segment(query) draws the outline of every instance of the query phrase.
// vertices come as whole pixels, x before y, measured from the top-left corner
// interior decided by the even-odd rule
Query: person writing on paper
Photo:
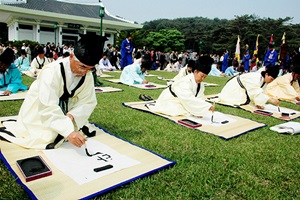
[[[187,75],[192,73],[192,70],[195,65],[195,60],[189,60],[187,65],[185,67],[181,68],[179,72],[172,80],[173,81],[175,81],[186,76],[187,76]]]
[[[38,56],[37,56],[32,60],[30,68],[30,74],[31,76],[35,76],[36,77],[41,70],[45,65],[49,64],[49,62],[47,58],[44,54],[44,50],[42,46],[39,46],[38,49]]]
[[[234,77],[227,82],[218,96],[220,102],[236,105],[244,105],[249,104],[251,100],[259,109],[263,109],[266,103],[270,103],[277,106],[279,105],[278,99],[272,98],[265,94],[263,87],[266,83],[271,83],[277,76],[279,72],[279,67],[272,67],[260,73],[256,72],[242,74]]]
[[[105,71],[114,71],[117,69],[113,66],[112,66],[108,58],[107,59],[107,55],[108,54],[104,53],[102,58],[101,58],[99,62],[98,69],[102,71],[102,72]]]
[[[20,90],[26,90],[29,88],[28,87],[22,84],[22,78],[21,73],[14,63],[13,64],[14,58],[14,51],[10,48],[6,48],[2,54],[0,56],[0,94],[5,95],[10,95],[19,91]]]
[[[177,116],[190,114],[194,116],[201,117],[207,113],[211,114],[211,111],[214,111],[214,107],[212,104],[205,101],[204,94],[205,87],[202,83],[207,76],[211,69],[211,66],[214,60],[208,56],[201,56],[196,62],[192,70],[192,73],[182,78],[177,80],[173,83],[169,87],[162,91],[155,104],[155,106],[149,106],[149,110],[159,113],[165,114],[171,116]]]
[[[27,57],[27,54],[25,50],[21,50],[21,56],[15,60],[15,64],[17,67],[21,72],[28,71],[30,69],[30,65],[29,60]]]
[[[286,74],[275,79],[272,83],[268,84],[265,91],[267,95],[273,98],[277,98],[281,100],[294,101],[300,101],[300,89],[298,79],[299,81],[300,75],[300,53],[299,56],[297,56],[293,59],[292,72]]]
[[[7,134],[0,132],[1,137],[11,142],[27,148],[46,149],[57,148],[66,138],[69,142],[77,147],[81,147],[87,139],[79,133],[79,129],[83,128],[94,109],[97,103],[94,87],[94,79],[91,71],[98,62],[101,57],[103,46],[101,42],[102,36],[86,34],[88,35],[80,35],[81,39],[74,45],[74,52],[70,53],[70,56],[44,66],[36,80],[32,84],[24,101],[20,109],[17,121],[4,123],[5,128],[16,137],[12,137]]]
[[[142,58],[141,64],[132,64],[125,67],[122,72],[120,78],[121,83],[129,85],[138,84],[148,84],[148,80],[145,79],[145,72],[149,69],[151,65],[148,64],[152,64],[149,61]]]

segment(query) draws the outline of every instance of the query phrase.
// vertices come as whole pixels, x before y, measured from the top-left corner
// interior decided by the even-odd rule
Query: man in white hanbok
[[[31,72],[27,75],[31,76],[35,76],[36,77],[41,70],[45,65],[49,64],[49,62],[47,58],[46,56],[45,58],[44,51],[43,47],[40,46],[38,49],[38,56],[37,56],[32,60],[29,72]]]
[[[280,69],[276,67],[272,67],[267,69],[268,70],[260,73],[254,72],[242,74],[234,77],[227,82],[219,95],[219,101],[223,103],[227,103],[233,105],[245,105],[251,102],[255,104],[257,108],[262,109],[266,103],[270,103],[274,105],[279,105],[279,99],[271,98],[264,93],[264,89],[265,83],[271,83],[277,76]]]
[[[66,139],[75,146],[80,147],[85,143],[86,138],[79,133],[79,129],[83,127],[87,122],[97,103],[94,88],[94,83],[93,76],[91,71],[98,62],[101,57],[101,49],[103,49],[103,45],[99,44],[101,36],[93,35],[81,35],[81,39],[75,44],[74,51],[70,56],[44,66],[36,80],[32,84],[24,101],[19,112],[18,118],[16,122],[3,122],[4,126],[16,137],[0,132],[1,137],[11,142],[27,148],[46,149],[56,148]]]
[[[268,84],[265,93],[271,97],[281,99],[279,100],[294,101],[300,101],[300,92],[299,81],[298,81],[300,77],[300,56],[297,56],[293,59],[294,61],[291,73],[288,73],[275,79],[272,83]]]
[[[172,80],[173,81],[175,81],[188,75],[192,73],[192,70],[195,65],[195,60],[189,60],[187,65],[185,67],[181,68],[179,72]]]
[[[203,116],[210,111],[214,111],[214,107],[212,104],[205,101],[204,94],[205,87],[201,82],[204,80],[211,69],[211,64],[213,63],[213,59],[208,56],[202,56],[196,63],[192,70],[192,73],[178,80],[173,83],[169,87],[162,91],[154,106],[149,106],[149,109],[154,112],[165,114],[171,116],[177,116],[190,114],[199,117]]]

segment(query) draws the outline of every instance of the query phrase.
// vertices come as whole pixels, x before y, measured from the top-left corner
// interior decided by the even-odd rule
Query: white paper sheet
[[[92,154],[99,152],[102,153],[91,157],[87,156],[84,147],[78,148],[67,142],[57,149],[49,150],[44,150],[43,152],[53,165],[80,185],[91,181],[115,172],[135,165],[140,164],[140,162],[129,157],[121,154],[116,151],[108,146],[102,143],[92,139],[88,139],[86,143],[87,148],[89,153]],[[94,169],[110,164],[113,165],[113,168],[98,172],[94,172]]]
[[[236,121],[235,119],[229,117],[229,116],[222,113],[218,112],[215,111],[213,114],[213,123],[211,120],[212,114],[211,112],[205,115],[201,118],[200,118],[193,116],[187,116],[187,118],[191,120],[203,124],[201,125],[206,125],[219,126],[226,125],[232,123]],[[223,124],[220,122],[225,122],[223,121],[228,121],[227,123]]]
[[[300,113],[298,111],[287,108],[279,107],[279,111],[278,108],[278,106],[275,106],[271,104],[266,104],[265,108],[263,109],[259,109],[257,110],[262,110],[267,111],[273,113],[285,113],[292,114],[292,113],[296,114]],[[255,105],[251,104],[252,107],[257,109]]]

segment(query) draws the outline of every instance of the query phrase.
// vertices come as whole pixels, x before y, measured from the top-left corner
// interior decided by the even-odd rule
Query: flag
[[[258,34],[256,41],[256,43],[254,49],[253,55],[256,54],[258,54],[258,44],[259,36],[261,35]]]
[[[285,60],[287,55],[288,49],[288,45],[287,47],[286,41],[285,34],[286,36],[285,31],[284,33],[281,40],[282,42],[280,46],[280,51],[278,56],[278,60],[280,60],[282,65],[284,65]]]
[[[285,31],[284,33],[281,40],[283,45],[284,43],[285,45],[285,34],[286,36]]]
[[[274,46],[274,41],[273,34],[271,34],[270,40],[269,44],[273,44]]]
[[[238,34],[237,44],[236,45],[235,56],[237,59],[237,61],[240,61],[240,39]]]

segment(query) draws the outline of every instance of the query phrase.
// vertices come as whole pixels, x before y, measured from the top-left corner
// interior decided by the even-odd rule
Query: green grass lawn
[[[98,104],[90,118],[90,120],[115,135],[159,154],[178,163],[175,166],[152,175],[138,180],[110,192],[95,199],[296,199],[300,198],[299,187],[300,183],[299,162],[300,156],[299,151],[300,139],[298,135],[293,136],[279,134],[269,130],[270,126],[285,122],[271,117],[260,116],[240,109],[216,105],[216,110],[226,113],[236,115],[266,123],[268,126],[245,134],[227,141],[216,136],[181,126],[161,117],[122,106],[122,102],[139,101],[138,94],[146,94],[156,99],[163,89],[151,90],[144,90],[123,85],[106,82],[105,79],[100,78],[106,85],[124,89],[122,92],[106,93],[97,94]],[[2,162],[0,162],[0,199],[30,199],[10,174]],[[0,103],[1,110],[0,116],[17,115],[23,101],[6,101]],[[220,92],[228,78],[210,77],[205,78],[205,82],[218,83],[220,87],[206,87],[206,94],[214,94]],[[175,73],[155,71],[150,71],[150,74],[154,74],[173,79]],[[281,106],[300,110],[300,107],[283,101]],[[152,82],[165,84],[166,82],[153,77],[146,77]],[[29,86],[32,81],[30,77],[24,77],[24,82]],[[120,73],[112,73],[118,79]],[[299,122],[299,118],[293,121]]]

